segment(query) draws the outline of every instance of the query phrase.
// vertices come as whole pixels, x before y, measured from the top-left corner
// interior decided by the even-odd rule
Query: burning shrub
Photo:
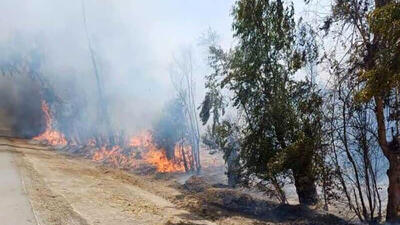
[[[175,158],[171,160],[167,158],[165,150],[157,147],[153,140],[151,132],[145,131],[135,136],[131,137],[127,143],[122,143],[119,145],[103,145],[99,147],[95,139],[90,139],[85,148],[82,149],[90,148],[88,156],[95,161],[110,165],[115,168],[134,169],[140,171],[155,171],[163,173],[170,172],[182,172],[186,171],[186,166],[185,166],[180,145],[176,145],[174,148],[174,152]],[[184,145],[183,151],[188,153],[191,149]]]
[[[167,104],[163,111],[162,115],[160,119],[156,124],[154,128],[154,140],[156,145],[161,148],[165,149],[166,153],[168,159],[174,159],[175,155],[175,151],[174,150],[176,143],[184,139],[187,131],[187,126],[185,118],[184,110],[184,106],[179,99],[174,99]]]
[[[188,136],[188,124],[185,115],[185,108],[180,98],[176,98],[171,101],[166,105],[164,109],[161,117],[159,121],[155,124],[153,133],[154,141],[158,148],[164,149],[167,159],[175,162],[182,165],[185,171],[191,171],[195,169],[192,147],[187,140],[191,140]]]
[[[175,99],[168,104],[164,110],[161,118],[154,127],[154,132],[146,131],[132,137],[127,141],[122,138],[120,142],[106,143],[97,140],[96,138],[90,139],[87,145],[92,146],[93,150],[90,156],[93,160],[111,165],[114,167],[129,169],[139,169],[144,166],[147,167],[152,166],[159,172],[183,172],[192,170],[194,159],[192,152],[192,146],[186,143],[187,127],[183,106],[179,100]]]

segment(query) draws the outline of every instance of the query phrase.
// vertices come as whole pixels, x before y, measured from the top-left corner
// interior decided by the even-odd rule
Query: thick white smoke
[[[202,78],[206,70],[204,59],[197,45],[199,35],[212,26],[220,35],[222,43],[229,45],[231,36],[230,27],[231,22],[230,13],[232,1],[215,1],[211,0],[191,2],[182,0],[164,1],[106,1],[84,0],[89,37],[91,39],[95,57],[104,86],[105,97],[109,103],[109,109],[113,125],[130,132],[148,128],[159,113],[164,103],[174,95],[168,72],[168,68],[174,56],[184,48],[191,48],[197,57],[195,71],[198,78],[197,86],[199,100],[202,96]],[[61,0],[2,0],[0,4],[0,59],[7,62],[19,56],[30,57],[32,51],[39,53],[41,73],[49,82],[66,104],[64,113],[68,114],[68,104],[82,104],[88,108],[88,113],[80,119],[86,122],[95,122],[96,107],[98,96],[95,79],[83,23],[82,0],[65,1]],[[29,81],[22,84],[29,85]]]

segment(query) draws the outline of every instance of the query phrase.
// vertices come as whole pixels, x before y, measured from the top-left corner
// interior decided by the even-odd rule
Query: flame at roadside
[[[154,143],[150,132],[143,132],[141,135],[135,136],[130,139],[130,146],[135,147],[144,148],[144,152],[143,157],[146,162],[155,166],[158,172],[184,172],[191,167],[185,166],[184,162],[186,161],[183,156],[185,153],[188,157],[191,151],[190,146],[184,146],[183,149],[184,153],[182,155],[182,149],[180,144],[176,144],[174,151],[175,159],[168,159],[166,155],[166,151],[162,148],[158,148]]]
[[[159,148],[154,144],[151,132],[145,131],[136,136],[131,137],[128,142],[124,146],[116,145],[109,146],[109,145],[98,146],[95,139],[89,139],[86,145],[90,147],[91,150],[89,155],[94,161],[106,163],[118,168],[134,169],[143,164],[150,164],[159,172],[165,173],[172,172],[184,172],[191,169],[193,167],[188,163],[192,161],[191,146],[179,143],[174,146],[174,159],[168,159],[165,150],[161,148]],[[46,101],[42,101],[42,109],[46,124],[46,128],[44,132],[32,139],[46,144],[55,146],[60,145],[66,146],[68,143],[64,135],[60,132],[54,129],[53,120],[49,106]],[[70,142],[70,145],[77,145]]]
[[[174,149],[175,153],[175,158],[171,160],[167,158],[165,149],[157,148],[154,143],[150,132],[142,132],[141,134],[130,138],[128,145],[129,150],[127,154],[122,146],[102,147],[94,153],[92,159],[95,161],[99,161],[109,163],[115,167],[130,168],[135,168],[139,165],[141,160],[148,164],[153,165],[157,171],[165,173],[170,172],[184,172],[188,169],[190,169],[190,165],[185,166],[185,162],[191,157],[191,151],[190,146],[184,146],[177,144]]]
[[[177,144],[174,149],[175,153],[175,158],[171,160],[168,159],[164,150],[162,149],[150,149],[150,151],[146,153],[145,158],[146,161],[151,164],[157,167],[157,171],[162,172],[183,172],[186,170],[185,168],[183,156],[182,152],[180,151],[181,147]],[[185,153],[183,154],[190,155],[189,151],[190,146],[184,146],[184,149]],[[187,166],[189,170],[189,166],[187,165]]]
[[[47,103],[43,100],[42,102],[42,106],[41,107],[45,117],[46,124],[46,128],[44,132],[37,136],[32,139],[41,142],[45,142],[51,145],[66,145],[67,143],[66,139],[62,133],[53,129],[53,119],[51,116],[49,107]]]

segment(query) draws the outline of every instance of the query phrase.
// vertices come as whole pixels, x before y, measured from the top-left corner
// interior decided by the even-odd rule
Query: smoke
[[[203,82],[201,78],[206,71],[202,56],[196,45],[197,37],[209,27],[215,28],[221,35],[224,43],[230,43],[230,17],[231,1],[222,1],[217,3],[211,0],[191,3],[181,0],[167,1],[104,1],[84,0],[88,30],[99,72],[104,88],[104,94],[113,126],[130,134],[150,127],[158,117],[165,102],[172,98],[175,94],[169,78],[168,69],[174,54],[183,46],[194,49],[195,54],[199,55],[196,71],[198,78],[198,98],[202,97],[201,93]],[[83,22],[82,0],[67,1],[55,0],[3,0],[0,4],[0,65],[19,65],[27,60],[32,68],[42,76],[48,86],[60,100],[57,108],[58,126],[66,130],[72,129],[71,118],[77,123],[73,126],[81,132],[91,132],[84,129],[88,124],[97,123],[98,93]],[[15,110],[7,115],[20,122],[22,117],[30,117],[35,123],[29,123],[31,128],[37,126],[40,106],[40,95],[37,87],[41,82],[33,79],[31,74],[25,70],[13,75],[12,79],[0,75],[0,82],[11,79],[12,87],[0,89],[0,96],[7,100],[2,103],[2,109],[21,107],[30,115],[16,116]],[[16,105],[14,101],[9,101],[16,97],[26,105]],[[32,129],[28,132],[31,136],[39,131]],[[17,82],[15,76],[20,76],[21,81]],[[12,92],[18,92],[13,98]]]
[[[0,135],[4,135],[8,136],[15,135],[22,137],[30,138],[43,131],[43,117],[41,110],[40,96],[38,94],[39,86],[29,84],[26,79],[17,78],[3,77],[0,81]]]

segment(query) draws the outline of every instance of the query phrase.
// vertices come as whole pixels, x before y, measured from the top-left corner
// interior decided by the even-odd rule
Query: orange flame
[[[144,148],[155,147],[153,143],[152,137],[150,132],[146,131],[143,132],[136,136],[131,137],[129,141],[129,146],[139,148]]]
[[[44,101],[42,101],[42,105],[41,107],[43,112],[45,116],[46,124],[46,129],[44,132],[37,136],[33,138],[34,140],[41,141],[45,142],[51,145],[64,145],[68,144],[63,134],[53,129],[53,120],[51,116],[48,104]]]
[[[181,146],[177,144],[174,149],[175,157],[174,159],[170,160],[168,159],[164,150],[163,149],[151,148],[149,150],[145,156],[145,160],[149,163],[155,166],[156,166],[158,172],[184,172],[185,170],[183,155],[181,151]],[[185,153],[186,161],[189,162],[188,158],[190,150],[190,146],[184,146],[183,148]],[[187,165],[189,170],[190,166],[188,165]]]
[[[184,172],[185,168],[183,156],[182,149],[188,162],[191,158],[191,151],[190,146],[186,146],[176,145],[174,150],[175,152],[175,159],[170,160],[166,157],[166,153],[164,149],[157,148],[153,141],[152,137],[150,132],[144,132],[139,135],[130,138],[129,143],[129,147],[135,148],[140,151],[142,158],[146,163],[154,166],[158,172]],[[123,154],[123,148],[119,146],[114,146],[110,148],[103,147],[96,151],[92,157],[93,161],[104,161],[111,164],[116,167],[131,168],[135,168],[140,163],[137,156],[131,152],[130,154]],[[90,145],[94,145],[92,140]]]
[[[177,145],[174,150],[175,152],[175,159],[169,160],[166,155],[166,151],[163,149],[157,148],[153,141],[152,137],[150,132],[144,132],[138,136],[135,136],[130,139],[130,145],[133,147],[140,147],[145,148],[146,151],[143,157],[146,162],[155,166],[158,172],[185,172],[185,167],[183,162],[183,158],[179,146]]]
[[[93,161],[105,162],[114,166],[115,167],[131,169],[136,168],[142,164],[149,164],[154,166],[158,172],[183,172],[194,167],[189,163],[193,162],[193,157],[190,145],[179,143],[176,144],[174,148],[174,159],[168,159],[165,150],[157,147],[153,140],[152,134],[148,131],[145,131],[138,135],[130,138],[126,148],[118,145],[98,147],[95,139],[89,139],[87,145],[91,147],[95,152],[90,154]],[[67,141],[65,137],[61,132],[57,131],[53,128],[53,119],[50,112],[49,106],[44,100],[41,107],[45,117],[46,125],[46,130],[32,139],[52,145],[68,145]],[[202,162],[212,166],[223,165],[223,163],[217,163],[215,159],[205,155],[201,158],[210,158],[210,160]],[[78,145],[74,142],[70,142],[71,145]]]

